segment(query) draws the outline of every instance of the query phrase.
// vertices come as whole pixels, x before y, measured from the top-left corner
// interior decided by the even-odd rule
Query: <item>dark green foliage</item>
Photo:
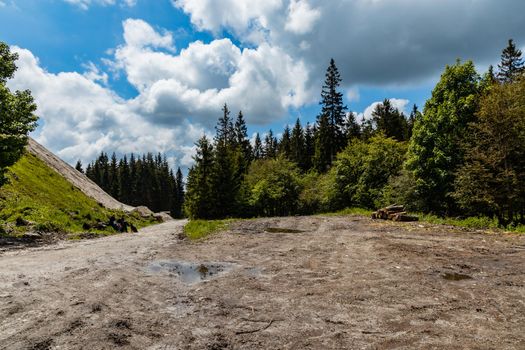
[[[305,129],[305,150],[304,165],[303,169],[311,169],[313,166],[313,160],[315,152],[315,136],[316,130],[315,126],[311,127],[310,123],[307,123]]]
[[[479,77],[471,60],[464,63],[459,62],[446,68],[432,93],[432,97],[426,102],[423,117],[415,122],[413,133],[410,143],[407,168],[413,172],[416,183],[416,190],[419,198],[423,204],[421,210],[439,213],[452,213],[458,210],[454,200],[450,195],[453,190],[453,185],[456,171],[463,161],[465,152],[459,147],[468,134],[468,124],[474,120],[479,96]]]
[[[282,135],[281,141],[278,144],[278,154],[283,157],[289,159],[291,158],[291,137],[290,130],[288,125],[287,124]]]
[[[189,170],[187,181],[186,193],[184,206],[186,215],[192,219],[202,218],[203,219],[210,219],[216,217],[216,210],[214,185],[212,180],[214,168],[214,162],[213,147],[205,135],[196,143],[197,149],[194,158],[195,163]]]
[[[268,159],[272,158],[276,158],[278,150],[278,142],[276,138],[273,134],[273,130],[269,130],[265,137],[264,146],[264,158]]]
[[[25,145],[27,144],[27,134],[36,128],[37,117],[34,113],[37,107],[29,90],[19,91],[12,93],[6,85],[7,80],[12,78],[17,68],[15,62],[18,58],[17,53],[11,53],[8,45],[0,41],[0,186],[6,182],[5,174],[6,168],[14,164],[23,154]]]
[[[517,82],[494,86],[488,94],[481,99],[478,119],[470,125],[469,136],[463,146],[466,153],[464,164],[459,168],[455,182],[455,189],[454,196],[465,211],[472,215],[483,214],[491,217],[496,216],[500,225],[505,226],[512,224],[525,224],[525,79]]]
[[[235,145],[238,150],[237,161],[238,175],[246,173],[249,165],[253,158],[253,152],[252,147],[248,138],[247,128],[242,112],[239,112],[234,128],[235,141]]]
[[[218,218],[225,217],[235,212],[236,208],[235,200],[239,189],[239,175],[238,168],[239,159],[242,159],[242,150],[236,147],[236,136],[234,132],[233,125],[229,116],[230,112],[225,104],[223,110],[223,115],[219,120],[216,128],[214,160],[214,165],[212,173],[212,180],[215,204],[215,208],[211,217]],[[237,157],[236,151],[240,153],[240,157]]]
[[[320,114],[317,119],[317,131],[315,139],[315,146],[314,165],[317,170],[323,172],[329,168],[337,153],[345,147],[347,140],[345,133],[345,112],[347,108],[343,103],[343,94],[337,90],[341,82],[340,74],[332,58],[326,73],[324,85],[321,94],[321,101],[322,109]]]
[[[253,154],[252,158],[255,160],[262,159],[264,156],[264,151],[262,143],[260,137],[259,133],[256,133],[253,149]]]
[[[499,70],[497,76],[501,83],[508,83],[512,82],[516,80],[523,75],[525,69],[522,57],[522,53],[521,50],[517,49],[512,39],[509,39],[507,47],[502,51],[501,58],[501,62],[498,66]]]
[[[407,121],[404,115],[397,108],[393,107],[389,99],[385,99],[382,103],[377,104],[372,114],[372,121],[375,126],[375,132],[384,134],[387,137],[391,137],[399,141],[403,141],[406,140],[408,126],[407,125]]]
[[[78,160],[75,166],[75,169],[80,172],[83,173],[84,173],[83,167],[81,162],[82,161]]]
[[[315,135],[315,149],[313,159],[313,165],[315,169],[319,172],[326,172],[329,168],[332,162],[333,154],[332,156],[333,144],[333,136],[331,132],[331,128],[328,117],[327,115],[321,115],[318,120],[317,129]]]
[[[290,152],[289,159],[297,164],[303,171],[307,169],[307,165],[306,156],[307,158],[305,143],[305,138],[304,131],[298,118],[292,131],[290,139]]]
[[[355,114],[351,112],[349,112],[346,116],[344,123],[345,146],[349,143],[356,139],[360,137],[361,133],[360,125],[356,122],[355,118]]]
[[[409,141],[412,136],[413,129],[416,121],[422,118],[422,116],[421,111],[420,113],[416,104],[414,104],[411,112],[407,121],[406,122],[406,135],[405,139]]]
[[[102,152],[96,160],[87,166],[86,171],[87,176],[115,198],[121,202],[135,206],[144,205],[156,212],[163,211],[171,211],[173,207],[176,180],[169,168],[166,158],[159,154],[155,156],[150,153],[144,155],[136,160],[135,155],[131,154],[129,164],[126,154],[119,160],[114,153],[109,161],[106,153]]]
[[[172,217],[177,218],[183,218],[183,211],[185,195],[184,190],[184,182],[182,173],[180,167],[179,167],[174,178],[173,189],[173,196],[171,213]]]

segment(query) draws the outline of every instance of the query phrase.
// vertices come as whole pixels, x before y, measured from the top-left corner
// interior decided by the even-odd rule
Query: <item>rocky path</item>
[[[436,349],[525,349],[525,236],[505,233],[487,234],[431,225],[376,222],[361,217],[327,217],[315,216],[248,220],[233,224],[230,229],[199,243],[177,239],[184,221],[174,221],[145,229],[138,234],[125,234],[94,240],[67,242],[45,247],[6,252],[0,255],[0,349],[238,349]]]

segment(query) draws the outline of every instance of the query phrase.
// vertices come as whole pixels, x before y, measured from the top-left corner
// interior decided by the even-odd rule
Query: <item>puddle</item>
[[[453,281],[458,281],[463,280],[472,279],[472,277],[468,275],[464,274],[456,273],[446,273],[442,275],[442,277],[443,279]]]
[[[285,228],[273,227],[269,227],[265,229],[266,232],[275,233],[301,233],[305,231],[295,229]]]
[[[161,261],[159,262],[155,262],[150,265],[148,269],[153,273],[166,272],[176,275],[183,283],[189,284],[193,284],[208,280],[215,278],[232,270],[236,266],[232,263],[220,262],[198,263],[175,261]]]

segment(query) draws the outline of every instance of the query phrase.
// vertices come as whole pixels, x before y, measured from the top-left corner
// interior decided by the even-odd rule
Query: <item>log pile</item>
[[[394,204],[378,210],[372,214],[372,219],[379,219],[397,221],[418,221],[418,216],[408,215],[403,205]]]

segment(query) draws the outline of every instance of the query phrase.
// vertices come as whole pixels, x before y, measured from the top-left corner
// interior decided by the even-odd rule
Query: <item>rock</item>
[[[154,214],[154,218],[159,222],[165,222],[173,220],[173,218],[167,213],[169,212],[160,212]]]
[[[141,217],[148,217],[154,214],[150,209],[145,206],[137,206],[130,212],[134,213],[138,213]]]
[[[40,233],[36,232],[25,232],[22,237],[23,239],[30,240],[36,240],[42,238],[42,235]]]

